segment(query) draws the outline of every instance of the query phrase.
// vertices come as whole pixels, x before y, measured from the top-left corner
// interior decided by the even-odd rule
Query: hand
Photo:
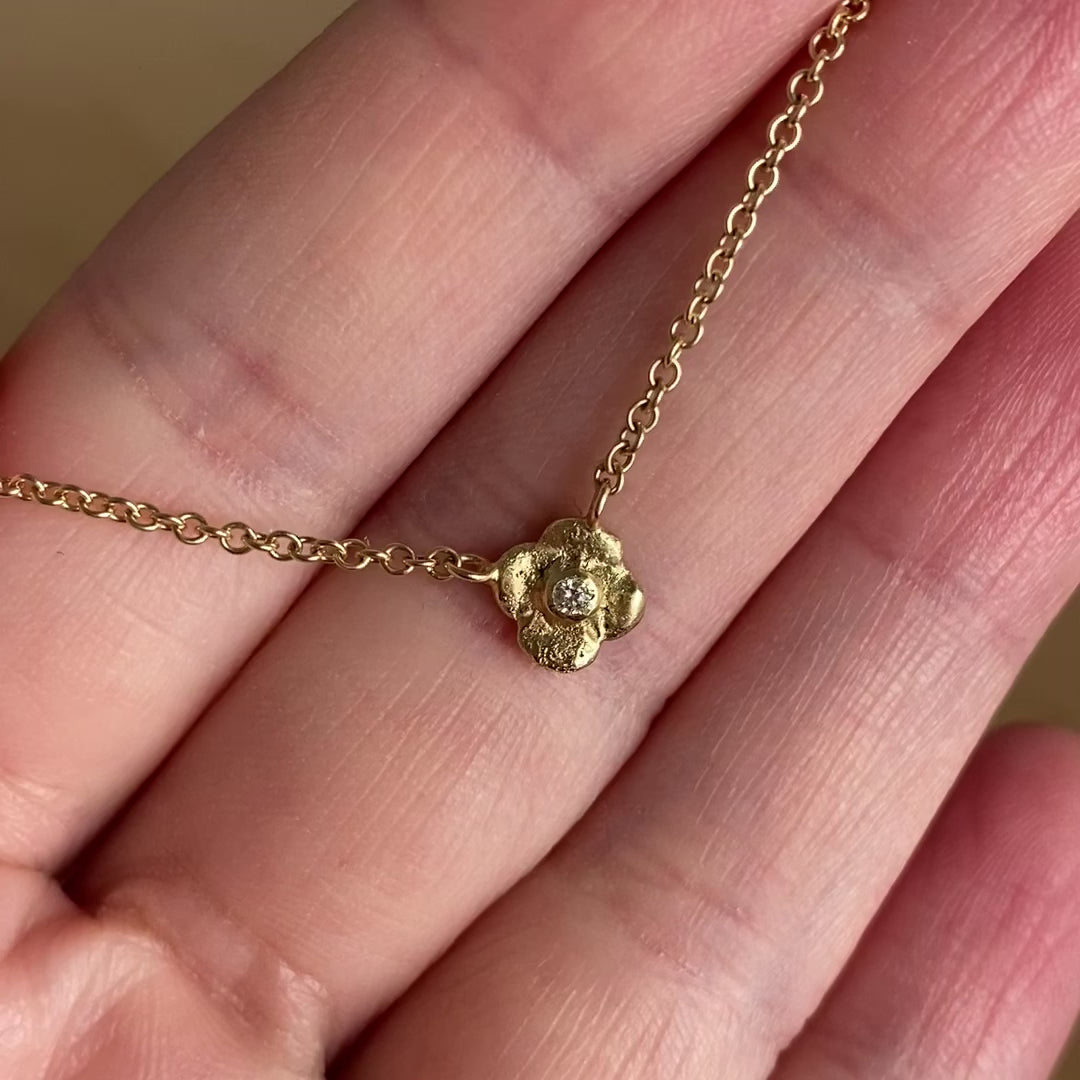
[[[0,736],[0,1077],[16,1080],[292,1080],[333,1070],[345,1080],[1027,1079],[1046,1076],[1080,1002],[1080,747],[1065,733],[1032,728],[996,735],[960,770],[1027,652],[1080,577],[1080,219],[1069,222],[1080,192],[1079,12],[1071,2],[881,3],[828,76],[826,94],[646,452],[606,514],[651,602],[644,624],[582,674],[560,677],[531,666],[482,587],[244,561],[7,500],[0,508],[5,659]],[[25,335],[0,370],[0,461],[17,469],[255,525],[498,553],[585,504],[591,467],[612,440],[783,96],[770,80],[821,14],[819,3],[433,2],[361,4],[183,163],[140,205]]]

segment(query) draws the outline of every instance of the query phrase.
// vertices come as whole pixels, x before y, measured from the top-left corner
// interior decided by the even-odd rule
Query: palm
[[[478,588],[244,562],[5,504],[0,822],[0,1076],[16,1078],[291,1078],[323,1075],[398,1080],[1045,1076],[1077,1007],[1080,753],[1066,735],[1030,729],[988,742],[926,832],[1022,657],[1080,576],[1080,382],[1075,297],[1080,268],[1077,14],[1066,1],[881,5],[819,111],[681,391],[610,515],[651,598],[647,622],[585,673],[564,679],[533,668],[510,647],[510,628]],[[819,13],[817,3],[629,5],[439,3],[360,5],[178,169],[128,220],[28,332],[0,369],[0,436],[4,466],[304,531],[503,551],[568,511],[693,275],[777,99],[751,100]]]

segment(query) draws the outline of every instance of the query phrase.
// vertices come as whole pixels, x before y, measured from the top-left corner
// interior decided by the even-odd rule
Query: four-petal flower
[[[497,574],[493,581],[500,607],[518,623],[518,642],[539,664],[565,673],[583,668],[594,660],[603,641],[624,635],[636,625],[644,612],[644,595],[622,563],[621,541],[581,519],[562,519],[547,528],[537,543],[518,546],[507,552],[497,563]]]

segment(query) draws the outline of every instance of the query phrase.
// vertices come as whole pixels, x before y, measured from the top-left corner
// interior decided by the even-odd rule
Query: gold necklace
[[[519,645],[538,663],[557,672],[576,671],[593,662],[603,641],[623,636],[637,625],[644,612],[644,595],[624,565],[620,540],[600,527],[600,519],[610,498],[623,490],[627,476],[648,435],[658,424],[662,400],[679,385],[683,375],[682,356],[702,340],[705,316],[723,292],[745,240],[755,228],[761,206],[779,183],[781,162],[801,141],[805,116],[823,97],[823,70],[842,56],[850,29],[869,15],[871,0],[842,0],[826,24],[813,34],[809,47],[811,64],[794,75],[787,84],[788,107],[769,124],[767,150],[750,166],[744,195],[728,214],[725,230],[694,285],[690,303],[671,325],[668,350],[649,367],[647,391],[629,410],[625,428],[594,474],[594,494],[586,517],[561,519],[547,528],[537,542],[513,548],[496,561],[440,546],[424,557],[400,542],[376,549],[365,539],[327,540],[280,530],[263,533],[240,521],[216,528],[198,513],[167,514],[151,504],[85,490],[73,485],[41,481],[28,473],[0,478],[0,498],[14,498],[126,524],[142,532],[167,531],[185,545],[199,546],[214,538],[226,552],[240,556],[258,550],[281,562],[296,561],[357,571],[378,565],[393,576],[406,576],[419,569],[438,581],[459,580],[489,584],[502,610],[517,622]]]

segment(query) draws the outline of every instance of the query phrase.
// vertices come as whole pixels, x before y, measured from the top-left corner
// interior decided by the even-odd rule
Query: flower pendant
[[[573,518],[557,521],[547,528],[537,543],[514,547],[497,562],[492,581],[500,607],[518,623],[518,643],[536,662],[554,671],[571,672],[592,664],[603,641],[625,635],[640,621],[644,611],[644,595],[622,562],[622,545],[615,536],[590,526],[586,520]]]

